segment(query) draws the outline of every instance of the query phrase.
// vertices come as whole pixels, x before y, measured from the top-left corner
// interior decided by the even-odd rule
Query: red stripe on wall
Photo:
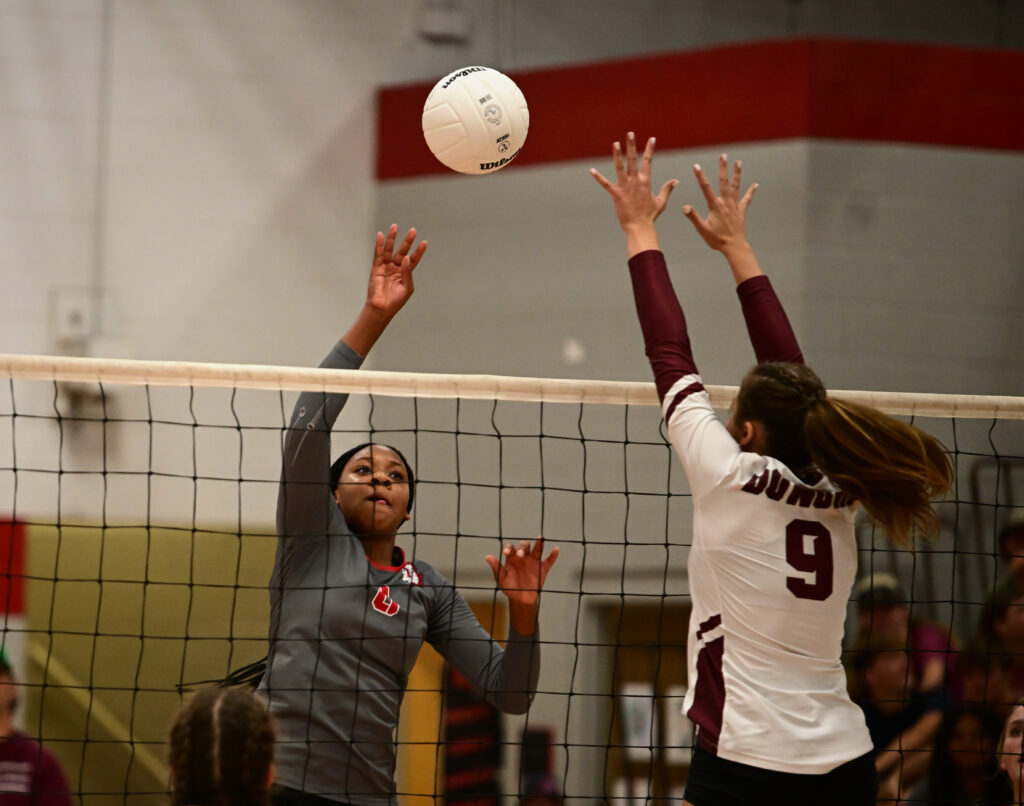
[[[927,144],[971,148],[1024,150],[1024,98],[1020,78],[1024,73],[1024,52],[929,45],[822,39],[802,39],[728,46],[628,60],[510,73],[525,95],[530,111],[530,131],[524,149],[509,168],[610,155],[610,143],[632,128],[642,138],[655,134],[661,150],[691,148],[722,143],[808,138]],[[431,155],[422,138],[421,108],[434,82],[382,89],[378,94],[378,180],[450,172]]]

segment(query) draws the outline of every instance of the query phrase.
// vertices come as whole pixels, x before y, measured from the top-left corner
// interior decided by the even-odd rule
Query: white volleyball
[[[493,172],[508,164],[516,157],[526,140],[529,124],[529,113],[525,98],[515,83],[506,75],[489,67],[469,66],[450,72],[436,84],[427,97],[422,114],[422,128],[427,145],[438,160],[451,169],[466,174],[483,174]]]

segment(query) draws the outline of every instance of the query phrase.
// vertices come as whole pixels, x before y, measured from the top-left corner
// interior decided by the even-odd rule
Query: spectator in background
[[[554,776],[548,773],[534,773],[525,778],[521,799],[521,806],[562,806],[563,799],[560,787]]]
[[[1008,575],[999,585],[985,606],[974,643],[979,651],[991,656],[1004,658],[1009,667],[1009,687],[1014,700],[1024,692],[1024,583],[1019,582],[1014,575]]]
[[[1024,586],[1024,518],[1019,518],[1008,521],[999,532],[999,548],[1007,564],[1007,575],[1016,579],[1019,585]]]
[[[1003,729],[998,745],[999,751],[999,766],[1001,771],[1005,773],[1012,788],[1013,795],[1011,803],[1016,804],[1022,803],[1022,769],[1024,769],[1024,700],[1019,700],[1012,709]]]
[[[273,774],[274,729],[265,704],[250,691],[234,688],[210,687],[198,691],[179,710],[171,730],[169,759],[173,794],[171,804],[195,806],[267,806]]]
[[[956,700],[962,695],[962,681],[956,666],[956,648],[948,630],[930,621],[911,617],[911,601],[894,575],[883,573],[875,573],[862,579],[854,586],[853,597],[856,603],[858,642],[869,642],[875,638],[890,638],[901,643],[908,652],[917,688],[922,691],[944,689]]]
[[[909,801],[917,806],[994,806],[1011,803],[1012,792],[1006,777],[994,774],[997,769],[997,750],[1003,719],[987,708],[980,706],[961,705],[946,713],[937,733],[927,776],[911,793]]]
[[[879,800],[892,799],[908,793],[913,785],[923,778],[928,766],[933,739],[942,719],[943,695],[940,689],[918,691],[905,640],[889,635],[871,635],[863,639],[854,650],[850,688],[854,701],[863,709],[874,750],[875,764],[879,779]]]
[[[18,687],[11,668],[5,658],[0,655],[0,806],[71,806],[72,800],[64,774],[56,757],[39,743],[15,728],[13,718],[18,702]]]
[[[1012,660],[1005,652],[998,651],[992,652],[973,645],[958,657],[958,668],[962,676],[963,688],[961,702],[966,705],[983,707],[995,714],[1001,720],[1006,718],[1018,696],[1012,686]]]

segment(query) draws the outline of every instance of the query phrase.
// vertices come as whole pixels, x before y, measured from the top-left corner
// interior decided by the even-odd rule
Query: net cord
[[[156,386],[207,387],[296,391],[315,390],[336,393],[361,393],[395,397],[451,398],[531,402],[655,406],[659,403],[653,383],[515,377],[494,375],[466,375],[307,368],[260,365],[90,358],[59,356],[0,354],[0,369],[7,378],[69,382]],[[925,417],[1024,419],[1024,397],[832,390],[828,394],[838,399],[872,406],[889,414]],[[728,409],[738,387],[705,385],[715,409]]]

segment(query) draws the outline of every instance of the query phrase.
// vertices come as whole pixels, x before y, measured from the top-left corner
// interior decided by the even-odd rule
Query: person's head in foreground
[[[199,690],[179,710],[171,730],[169,763],[171,769],[172,803],[193,806],[264,806],[269,803],[269,789],[273,776],[274,733],[270,716],[263,702],[249,691],[233,688],[212,687]]]

